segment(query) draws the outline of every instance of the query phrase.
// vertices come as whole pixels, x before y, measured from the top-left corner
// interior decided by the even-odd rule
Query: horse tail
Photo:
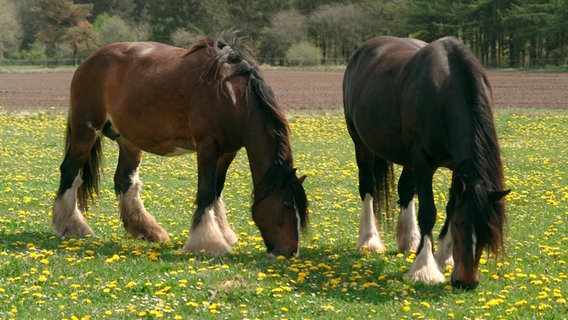
[[[476,179],[480,180],[489,192],[504,190],[504,174],[492,109],[492,90],[486,72],[481,64],[469,49],[453,38],[452,44],[453,51],[464,71],[467,80],[472,91],[471,96],[471,102],[474,127],[474,138],[473,142],[474,154],[473,161],[470,168],[466,171],[475,172]],[[476,232],[478,245],[488,248],[492,253],[501,253],[504,247],[503,236],[503,229],[506,222],[505,208],[503,201],[492,201],[489,208],[479,211],[481,217],[472,219]],[[478,203],[487,203],[488,199],[481,199],[486,191],[478,187],[476,193]],[[467,172],[461,177],[466,184],[474,182],[467,179],[473,179],[472,175]]]
[[[79,207],[83,210],[87,210],[89,202],[92,202],[94,196],[98,194],[99,186],[99,180],[100,172],[102,169],[102,144],[100,135],[97,135],[93,144],[89,152],[88,158],[85,162],[80,172],[82,181],[81,187],[77,190],[77,199]],[[68,119],[66,127],[65,144],[65,150],[68,151],[71,143],[72,131],[70,125],[70,119]]]
[[[383,218],[377,221],[386,221],[387,225],[390,225],[393,217],[390,210],[391,192],[394,188],[395,185],[394,180],[394,174],[393,163],[387,161],[379,157],[374,157],[373,170],[374,192],[373,196],[375,200],[374,203],[374,211],[376,216]]]

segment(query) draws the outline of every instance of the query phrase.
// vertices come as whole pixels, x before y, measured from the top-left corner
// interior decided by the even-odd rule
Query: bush
[[[322,54],[320,49],[306,41],[303,41],[298,43],[291,46],[286,52],[285,58],[288,65],[297,66],[309,66],[320,65],[322,58]]]

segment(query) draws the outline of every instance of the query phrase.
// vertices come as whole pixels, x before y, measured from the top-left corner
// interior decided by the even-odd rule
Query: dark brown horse
[[[363,204],[359,235],[359,248],[374,251],[385,251],[376,226],[373,210],[373,200],[385,205],[391,187],[393,162],[402,165],[403,169],[398,185],[401,211],[397,224],[397,239],[399,251],[414,250],[418,253],[407,277],[427,283],[445,282],[445,278],[437,266],[432,250],[432,233],[437,213],[433,198],[432,183],[433,174],[440,167],[447,167],[453,171],[446,222],[442,230],[436,257],[441,264],[454,263],[452,285],[472,290],[478,283],[478,265],[484,247],[499,254],[503,246],[503,228],[506,219],[503,200],[508,191],[503,191],[504,178],[498,143],[493,121],[491,88],[484,69],[468,49],[449,36],[428,44],[418,40],[389,37],[377,37],[366,42],[357,50],[346,69],[343,83],[344,105],[347,127],[354,143],[359,171],[359,191]],[[419,201],[418,222],[420,229],[418,233],[414,209],[414,197],[417,193]]]
[[[139,195],[141,184],[137,172],[143,151],[165,156],[172,156],[196,150],[198,166],[198,190],[190,237],[183,247],[184,252],[200,253],[204,250],[209,253],[219,255],[231,252],[231,247],[237,240],[227,221],[221,196],[228,168],[240,148],[244,146],[248,156],[254,186],[252,212],[253,218],[261,233],[270,255],[298,256],[300,232],[307,222],[307,200],[302,184],[304,178],[296,176],[289,139],[289,127],[283,112],[278,105],[271,89],[265,82],[251,53],[235,36],[228,40],[206,38],[187,50],[156,43],[116,43],[103,48],[86,59],[76,71],[72,80],[65,157],[60,167],[61,178],[53,209],[54,233],[60,237],[82,237],[93,232],[86,222],[79,208],[84,209],[97,191],[101,150],[101,138],[105,136],[117,142],[119,147],[119,160],[114,179],[123,225],[130,235],[157,242],[168,241],[168,234],[146,210]]]

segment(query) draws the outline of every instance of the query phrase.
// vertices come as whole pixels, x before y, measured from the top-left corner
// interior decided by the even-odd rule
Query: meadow
[[[302,237],[301,256],[297,259],[271,259],[266,256],[264,244],[250,214],[251,180],[245,153],[241,151],[230,169],[224,194],[229,221],[239,237],[233,254],[217,258],[180,253],[188,236],[197,181],[195,155],[167,158],[145,154],[139,174],[144,184],[142,197],[146,207],[170,234],[171,242],[156,244],[129,238],[123,229],[118,214],[112,183],[117,153],[116,145],[109,140],[104,143],[105,168],[100,194],[85,215],[97,236],[80,239],[57,239],[52,234],[50,211],[59,180],[59,167],[63,154],[63,136],[66,114],[56,110],[19,113],[0,112],[0,319],[269,319],[364,319],[566,319],[568,315],[568,178],[568,112],[564,110],[539,110],[501,109],[496,111],[496,123],[501,145],[507,186],[513,190],[507,199],[508,220],[506,238],[506,255],[501,258],[484,255],[480,269],[480,286],[474,291],[455,290],[448,284],[426,285],[410,281],[402,276],[414,259],[414,254],[397,254],[393,223],[381,226],[388,251],[384,254],[361,254],[356,251],[358,222],[361,206],[357,190],[357,172],[352,145],[345,128],[341,111],[294,111],[289,114],[295,163],[300,175],[308,175],[304,184],[310,203],[310,228]],[[435,177],[434,189],[439,218],[435,231],[442,225],[450,175],[449,170],[440,170]],[[448,280],[452,269],[446,268]]]

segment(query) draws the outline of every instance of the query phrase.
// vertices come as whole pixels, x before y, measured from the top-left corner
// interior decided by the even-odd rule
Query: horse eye
[[[291,200],[285,200],[284,199],[283,204],[286,209],[294,209],[294,202]]]

